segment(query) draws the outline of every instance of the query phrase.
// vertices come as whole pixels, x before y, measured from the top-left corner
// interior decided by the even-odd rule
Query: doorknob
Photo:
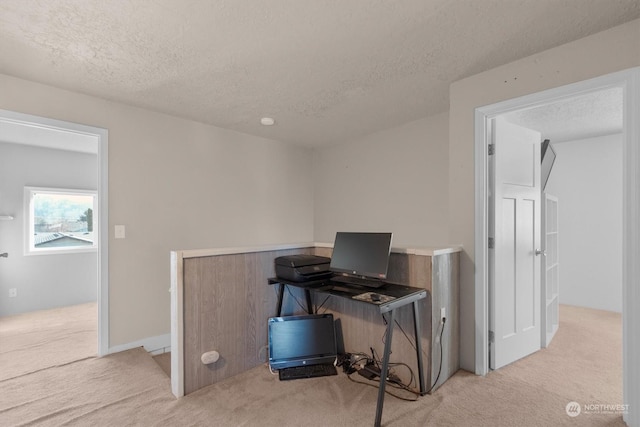
[[[535,255],[537,256],[542,254],[542,255],[546,257],[547,256],[546,251],[540,250],[541,249],[536,249],[535,251]]]
[[[1,253],[0,256],[1,257],[7,258],[8,257],[8,253],[4,252],[6,253]]]

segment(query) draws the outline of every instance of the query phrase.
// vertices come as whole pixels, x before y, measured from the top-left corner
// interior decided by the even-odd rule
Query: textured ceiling
[[[505,115],[506,119],[511,122],[541,132],[543,138],[555,143],[577,140],[622,132],[623,128],[623,89],[619,87],[594,92],[578,96],[551,104],[530,109],[517,111]]]
[[[238,0],[156,0],[152,1],[56,0],[1,0],[0,5],[0,73],[10,75],[251,134],[309,146],[332,145],[447,110],[449,85],[454,81],[609,28],[640,17],[640,0],[415,0],[393,1],[359,0],[284,0],[274,1]],[[264,127],[258,123],[263,115],[276,118],[276,126]]]

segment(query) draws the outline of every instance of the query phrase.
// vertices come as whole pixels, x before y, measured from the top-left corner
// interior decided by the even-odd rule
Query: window
[[[25,187],[25,211],[26,223],[25,255],[95,251],[98,246],[97,196],[95,191],[46,188]]]

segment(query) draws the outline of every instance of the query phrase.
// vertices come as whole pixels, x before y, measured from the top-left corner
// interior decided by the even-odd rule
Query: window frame
[[[97,252],[99,245],[99,238],[100,222],[98,204],[98,194],[96,190],[75,189],[25,186],[24,189],[24,256],[83,253]],[[92,213],[93,211],[93,240],[92,245],[78,246],[67,246],[36,248],[35,243],[34,205],[33,204],[34,195],[39,193],[43,194],[80,196],[91,196],[93,199]]]

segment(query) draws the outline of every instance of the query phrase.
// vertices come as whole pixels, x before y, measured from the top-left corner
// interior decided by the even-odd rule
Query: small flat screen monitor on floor
[[[338,232],[336,234],[333,251],[330,264],[330,270],[337,273],[344,273],[363,278],[386,279],[389,259],[391,249],[392,233],[364,232]]]
[[[280,369],[317,364],[333,364],[337,357],[337,348],[333,315],[327,312],[326,314],[297,316],[275,317],[268,319],[269,362],[272,369]]]

